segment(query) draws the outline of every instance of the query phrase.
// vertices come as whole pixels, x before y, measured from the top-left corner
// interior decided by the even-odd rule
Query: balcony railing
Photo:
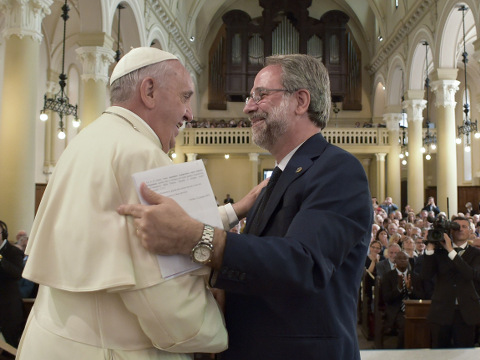
[[[251,128],[185,128],[181,134],[183,141],[182,145],[187,147],[228,145],[233,146],[255,146],[252,140],[252,133]],[[327,128],[322,130],[322,134],[329,143],[339,146],[351,147],[388,147],[392,144],[389,135],[389,130],[385,128]],[[435,129],[431,129],[429,133],[436,134]],[[402,135],[401,130],[399,133],[399,143]],[[423,130],[424,137],[426,130]],[[408,139],[408,132],[405,137]]]

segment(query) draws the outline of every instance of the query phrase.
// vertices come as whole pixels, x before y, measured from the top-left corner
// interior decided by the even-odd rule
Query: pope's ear
[[[154,107],[155,106],[154,95],[154,82],[153,78],[149,77],[148,77],[144,79],[143,79],[140,85],[140,96],[142,100],[146,107],[150,109]]]
[[[304,89],[300,89],[299,91],[298,89],[295,95],[297,100],[297,105],[296,112],[299,116],[307,112],[309,107],[310,101],[310,94],[308,90]]]

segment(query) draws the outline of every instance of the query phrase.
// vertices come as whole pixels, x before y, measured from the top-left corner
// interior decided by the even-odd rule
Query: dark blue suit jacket
[[[339,360],[360,359],[356,331],[356,315],[358,292],[371,232],[372,215],[371,198],[365,173],[360,163],[350,154],[326,142],[320,133],[309,138],[296,152],[279,179],[265,208],[261,224],[255,230],[251,228],[262,193],[247,218],[247,227],[244,234],[228,233],[223,262],[215,286],[226,290],[226,322],[229,333],[229,348],[221,359],[266,359]]]

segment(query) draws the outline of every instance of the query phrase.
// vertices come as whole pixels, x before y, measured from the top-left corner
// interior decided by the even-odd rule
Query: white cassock
[[[210,272],[206,267],[194,273],[167,280],[162,278],[156,256],[144,249],[136,235],[132,217],[119,216],[116,210],[120,204],[139,203],[132,178],[133,173],[171,164],[169,157],[162,151],[159,139],[145,122],[128,110],[114,106],[78,134],[63,153],[50,180],[37,213],[26,252],[29,256],[23,276],[40,284],[38,296],[29,318],[19,347],[17,360],[47,360],[146,359],[191,359],[193,352],[216,353],[227,348],[227,335],[222,315],[211,293],[205,285],[205,276]]]

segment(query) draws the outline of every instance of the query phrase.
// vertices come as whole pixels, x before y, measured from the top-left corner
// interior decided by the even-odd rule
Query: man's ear
[[[146,77],[148,78],[143,79],[140,85],[140,97],[142,101],[147,108],[152,109],[155,105],[154,96],[154,92],[155,84],[153,78],[149,77]]]
[[[296,113],[297,115],[301,115],[307,112],[309,107],[310,101],[310,94],[308,90],[304,89],[299,89],[301,90],[297,90],[296,95],[295,94],[297,101]]]

